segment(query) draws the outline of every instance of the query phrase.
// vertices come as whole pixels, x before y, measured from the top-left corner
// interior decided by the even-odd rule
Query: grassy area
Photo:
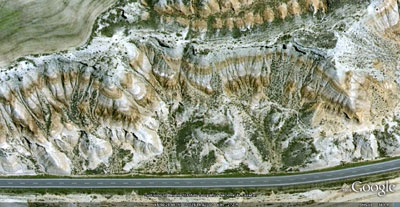
[[[18,24],[20,20],[21,22],[22,13],[21,11],[15,8],[9,8],[4,5],[7,3],[0,2],[0,31],[2,31],[2,38],[11,34],[17,30],[20,25]]]

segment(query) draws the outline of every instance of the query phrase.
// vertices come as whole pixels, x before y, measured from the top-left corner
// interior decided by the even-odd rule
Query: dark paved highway
[[[86,178],[72,179],[67,178],[63,179],[16,179],[12,178],[8,179],[0,179],[0,187],[3,188],[212,188],[241,187],[271,187],[296,185],[334,181],[365,176],[398,170],[400,170],[400,159],[385,162],[350,168],[338,170],[323,172],[304,174],[264,177],[243,177],[209,178],[165,178],[121,179]]]

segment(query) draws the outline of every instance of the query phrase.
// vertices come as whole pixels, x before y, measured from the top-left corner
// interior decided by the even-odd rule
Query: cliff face
[[[399,14],[397,1],[389,0],[368,2],[311,0],[270,1],[192,1],[118,2],[97,20],[92,40],[82,47],[71,51],[37,57],[26,56],[3,69],[0,76],[0,172],[7,175],[36,173],[65,174],[174,173],[203,173],[246,172],[264,173],[294,170],[307,170],[337,165],[341,163],[396,155],[400,153],[398,94]]]
[[[162,19],[169,21],[175,21],[184,25],[191,26],[195,30],[217,29],[226,28],[230,29],[237,28],[241,29],[248,28],[268,22],[278,21],[300,16],[305,13],[310,13],[314,14],[327,12],[329,2],[326,0],[295,0],[285,1],[269,0],[265,1],[253,0],[209,0],[173,1],[169,1],[162,0],[144,4],[153,6],[154,10],[160,14]]]

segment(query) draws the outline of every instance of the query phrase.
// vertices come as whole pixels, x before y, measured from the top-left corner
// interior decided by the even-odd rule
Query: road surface
[[[101,178],[84,178],[74,179],[70,178],[56,179],[0,179],[0,188],[226,188],[233,187],[237,188],[248,187],[268,187],[289,186],[305,184],[328,182],[371,175],[381,173],[400,170],[400,159],[373,164],[338,170],[305,174],[279,176],[259,177],[235,177],[213,178],[153,178],[121,179],[117,178],[113,179]]]

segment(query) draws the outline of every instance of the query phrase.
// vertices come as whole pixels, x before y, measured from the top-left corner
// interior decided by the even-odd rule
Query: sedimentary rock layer
[[[310,52],[302,51],[291,45],[282,45],[272,48],[235,48],[234,52],[228,53],[215,51],[207,55],[198,55],[190,54],[190,48],[188,56],[174,59],[163,56],[154,56],[150,59],[149,51],[142,52],[130,62],[134,69],[142,72],[148,77],[154,77],[156,81],[151,81],[160,83],[167,90],[185,87],[192,87],[209,95],[216,93],[240,98],[244,95],[252,94],[259,97],[263,97],[287,107],[299,110],[306,102],[312,102],[316,108],[329,108],[352,119],[359,121],[360,117],[356,114],[361,111],[368,111],[368,109],[357,108],[355,104],[357,97],[351,97],[351,91],[345,89],[344,83],[339,79],[336,68],[329,61]],[[152,50],[150,54],[158,54]],[[149,67],[143,70],[142,66]],[[215,83],[216,79],[221,81]]]
[[[76,156],[89,162],[83,168],[92,169],[97,168],[101,163],[109,165],[109,159],[113,153],[112,146],[124,144],[124,148],[131,153],[137,151],[134,156],[144,156],[148,158],[162,152],[163,147],[157,134],[157,122],[150,116],[158,106],[157,98],[151,88],[127,70],[114,71],[114,76],[107,75],[108,72],[82,63],[59,59],[37,63],[24,62],[23,69],[17,72],[10,71],[2,76],[1,85],[1,144],[4,153],[11,153],[9,157],[5,157],[7,163],[14,159],[10,143],[17,143],[22,144],[21,152],[33,158],[35,162],[43,171],[54,174],[70,174],[76,163],[72,162]],[[2,166],[5,172],[17,172],[25,166]],[[118,140],[109,140],[113,133],[117,135]],[[132,160],[126,167],[134,165],[136,161]]]
[[[157,11],[161,16],[161,18],[167,21],[176,21],[176,22],[187,26],[191,25],[196,30],[205,30],[208,28],[212,28],[217,29],[226,28],[230,29],[235,28],[243,29],[244,28],[251,27],[265,23],[270,23],[276,19],[279,20],[283,20],[301,15],[310,12],[314,14],[327,12],[328,8],[328,1],[324,0],[297,0],[277,1],[273,0],[263,1],[252,0],[246,1],[239,1],[235,0],[227,1],[209,0],[211,1],[194,0],[196,1],[159,1],[148,3],[146,1],[145,5],[152,5],[155,11]]]
[[[397,1],[390,0],[366,2],[311,0],[270,1],[163,1],[149,2],[119,1],[98,20],[92,40],[84,47],[63,53],[38,56],[27,56],[4,67],[0,74],[0,174],[50,173],[55,174],[184,173],[220,173],[227,171],[265,173],[319,168],[356,160],[373,159],[383,156],[394,156],[400,153],[399,109],[398,36],[399,14]],[[89,2],[96,11],[112,1]],[[29,40],[22,44],[40,44],[41,35],[38,41]],[[13,47],[6,45],[10,50],[6,55],[13,55]],[[77,24],[77,34],[84,30]],[[74,0],[61,8],[74,5]],[[13,43],[12,35],[8,35],[9,41]]]

